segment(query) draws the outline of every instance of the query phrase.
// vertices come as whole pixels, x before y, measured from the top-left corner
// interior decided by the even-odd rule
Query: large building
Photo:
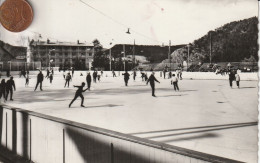
[[[30,53],[31,53],[30,57],[30,61],[33,62],[40,61],[43,68],[44,67],[61,67],[66,69],[67,68],[73,67],[76,69],[90,69],[93,58],[94,53],[93,50],[93,45],[85,43],[80,43],[78,40],[76,43],[70,42],[52,42],[48,40],[46,42],[44,41],[36,41],[32,40],[29,46]]]

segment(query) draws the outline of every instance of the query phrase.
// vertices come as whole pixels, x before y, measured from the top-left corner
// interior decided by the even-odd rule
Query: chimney
[[[47,44],[50,44],[50,40],[48,38],[47,40]]]
[[[77,44],[80,44],[79,40],[77,40]]]

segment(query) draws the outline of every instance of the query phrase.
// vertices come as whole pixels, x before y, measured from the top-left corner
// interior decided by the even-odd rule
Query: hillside
[[[258,61],[258,54],[257,56],[258,48],[257,40],[258,38],[258,30],[257,26],[258,24],[258,20],[256,16],[251,18],[232,22],[224,25],[218,28],[213,31],[209,31],[206,35],[194,41],[190,46],[190,53],[189,57],[191,62],[210,62],[210,41],[212,41],[212,62],[229,62],[254,61]],[[172,56],[173,62],[177,62],[182,63],[185,59],[186,61],[188,56],[187,47],[184,47],[174,51],[171,55]],[[211,34],[211,39],[209,38]]]

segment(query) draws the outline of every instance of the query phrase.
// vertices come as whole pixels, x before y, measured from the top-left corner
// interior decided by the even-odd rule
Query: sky
[[[108,48],[113,45],[123,43],[132,44],[135,42],[136,44],[159,45],[167,45],[171,39],[171,45],[183,44],[187,44],[205,35],[208,31],[213,30],[227,23],[252,17],[258,15],[258,2],[255,0],[46,0],[42,1],[38,0],[28,0],[34,11],[34,18],[32,24],[25,31],[18,33],[9,32],[1,27],[0,32],[0,39],[13,45],[18,45],[25,46],[27,40],[33,38],[37,40],[40,33],[42,37],[41,40],[47,40],[47,38],[53,41],[62,41],[77,42],[77,41],[90,43],[97,38],[104,47]],[[130,34],[126,34],[127,28],[130,28]],[[1,4],[5,0],[0,0]]]

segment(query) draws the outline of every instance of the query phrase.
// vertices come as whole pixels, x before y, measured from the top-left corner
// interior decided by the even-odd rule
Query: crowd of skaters
[[[72,104],[79,96],[81,99],[81,106],[84,107],[84,96],[81,94],[87,90],[89,90],[90,91],[92,80],[95,84],[98,80],[99,82],[101,81],[101,77],[103,77],[103,71],[98,71],[94,70],[91,77],[91,72],[87,72],[86,78],[87,88],[86,90],[82,89],[86,86],[84,81],[80,86],[73,86],[78,88],[75,95],[73,99],[69,105],[70,108]],[[16,90],[14,81],[12,76],[11,75],[10,79],[5,82],[5,78],[4,80],[3,78],[0,84],[0,99],[3,98],[5,102],[8,98],[9,93],[11,102],[13,99],[13,91],[15,91]],[[171,79],[171,86],[172,84],[175,91],[179,91],[178,81],[183,79],[182,78],[182,70],[177,68],[176,72],[169,71],[169,73],[165,68],[161,73],[163,74],[163,78],[166,79],[168,74],[168,79]],[[152,96],[156,97],[155,92],[155,82],[161,83],[156,79],[155,74],[153,70],[148,78],[147,72],[141,71],[140,70],[141,77],[143,82],[146,82],[146,84],[150,83],[151,88],[152,92]],[[71,82],[74,75],[74,68],[67,70],[63,70],[63,75],[65,82],[64,88],[65,86],[69,87],[70,82]],[[240,77],[238,73],[235,71],[230,71],[229,74],[229,82],[231,89],[233,81],[236,81],[237,87],[239,88]],[[133,77],[133,81],[135,81],[137,76],[137,72],[135,69],[130,75],[127,71],[123,72],[121,76],[124,76],[124,80],[125,86],[128,86],[128,84],[131,74]],[[37,75],[37,79],[34,91],[36,91],[39,85],[40,90],[43,91],[42,87],[43,79],[44,81],[44,76],[41,70],[40,69]],[[46,74],[45,78],[49,79],[51,84],[52,83],[53,77],[54,72],[53,69],[46,69]],[[30,78],[29,75],[29,71],[27,72],[21,71],[20,76],[24,76],[26,80],[25,82],[25,86],[28,87]],[[113,78],[117,77],[115,72],[113,69],[112,74]],[[83,76],[82,72],[80,76]],[[119,71],[119,75],[120,77],[120,73]]]

